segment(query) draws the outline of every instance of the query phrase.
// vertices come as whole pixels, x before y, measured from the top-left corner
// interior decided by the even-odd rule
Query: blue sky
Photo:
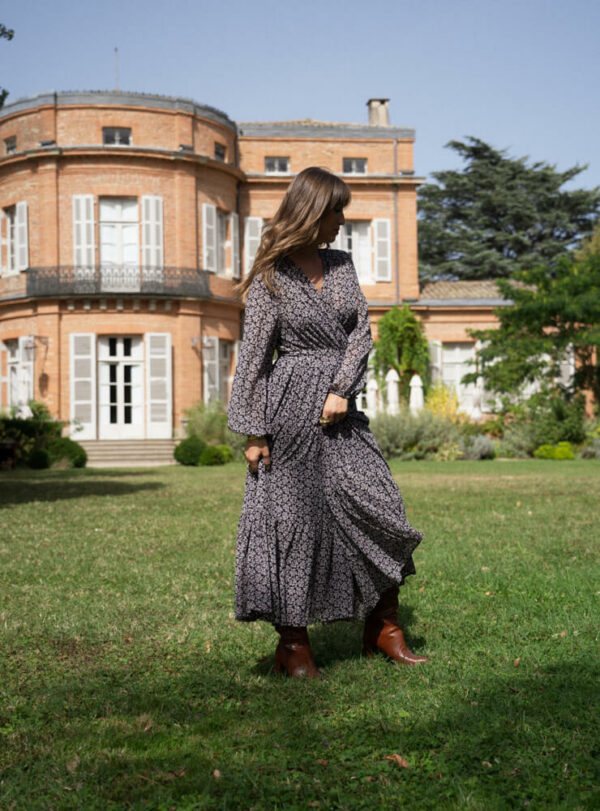
[[[472,134],[516,155],[551,163],[564,170],[577,163],[590,165],[571,185],[589,187],[600,185],[600,143],[599,66],[600,0],[339,0],[307,0],[292,2],[285,0],[143,0],[20,0],[2,8],[0,21],[16,31],[12,42],[0,41],[0,84],[10,90],[8,101],[49,90],[114,89],[114,47],[119,47],[119,85],[121,89],[184,96],[221,108],[234,120],[274,120],[308,118],[331,121],[366,122],[368,97],[390,97],[391,124],[416,128],[415,167],[418,175],[461,165],[444,143]]]

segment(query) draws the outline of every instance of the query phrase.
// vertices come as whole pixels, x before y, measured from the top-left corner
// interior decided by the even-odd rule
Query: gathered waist
[[[312,348],[292,348],[288,349],[282,348],[277,348],[277,355],[278,357],[315,355],[340,353],[344,352],[344,348],[338,347],[316,347]]]

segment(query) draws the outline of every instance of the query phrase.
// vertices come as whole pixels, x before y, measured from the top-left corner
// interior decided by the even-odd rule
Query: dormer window
[[[265,157],[265,173],[276,174],[286,174],[290,172],[290,157],[272,156],[273,157]]]
[[[5,139],[4,138],[5,150],[5,155],[15,154],[17,150],[17,141],[16,136],[11,136]]]
[[[366,174],[367,170],[367,158],[343,158],[343,174]]]
[[[113,127],[103,127],[103,145],[108,145],[127,146],[131,145],[131,128]]]
[[[226,149],[225,145],[221,144],[222,143],[215,142],[214,147],[214,159],[218,161],[225,162],[226,156]]]

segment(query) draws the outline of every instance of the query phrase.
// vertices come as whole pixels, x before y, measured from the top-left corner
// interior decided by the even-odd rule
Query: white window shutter
[[[443,349],[441,341],[429,341],[430,360],[432,373],[432,382],[434,383],[442,381],[443,369],[443,354],[442,356]]]
[[[0,209],[0,276],[8,272],[9,256],[8,222],[8,218],[3,209]]]
[[[91,270],[95,264],[95,246],[94,199],[93,195],[73,195],[73,250],[74,264],[76,268]]]
[[[374,247],[375,253],[375,281],[391,281],[391,223],[390,219],[384,218],[373,219],[374,237],[375,243]]]
[[[29,265],[28,227],[27,202],[18,202],[16,205],[16,237],[15,241],[16,255],[16,269],[20,271],[27,269]]]
[[[91,333],[71,333],[70,339],[70,434],[75,439],[96,439],[96,336]]]
[[[4,343],[0,340],[0,409],[7,409],[9,406],[8,369],[8,351]]]
[[[219,386],[218,375],[219,371],[218,356],[219,347],[217,336],[204,336],[202,342],[203,378],[203,401],[206,404],[216,401],[219,397]]]
[[[239,238],[239,217],[236,212],[232,212],[229,216],[230,221],[231,247],[232,274],[233,278],[240,279],[240,261]]]
[[[147,415],[147,437],[154,439],[170,439],[172,435],[172,364],[171,333],[147,333],[145,337],[146,355],[146,393]]]
[[[216,207],[211,204],[203,203],[203,265],[205,270],[216,272],[217,241],[217,214]]]
[[[219,360],[218,377],[219,399],[226,406],[229,400],[230,386],[232,384],[233,378],[230,373],[231,367],[231,356],[232,344],[230,341],[218,339],[218,356]]]
[[[263,222],[262,217],[246,217],[244,227],[244,249],[245,257],[244,272],[246,276],[250,273],[253,265],[255,256],[261,241]]]
[[[164,261],[163,234],[163,202],[162,197],[153,195],[142,196],[142,264],[145,269],[162,269]]]
[[[27,405],[34,395],[34,372],[33,368],[34,360],[34,352],[35,342],[33,336],[21,336],[18,340],[19,362],[19,406]]]

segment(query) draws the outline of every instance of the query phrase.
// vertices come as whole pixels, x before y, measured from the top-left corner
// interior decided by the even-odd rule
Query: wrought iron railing
[[[204,297],[210,294],[209,275],[207,271],[190,268],[173,267],[153,268],[136,265],[102,265],[98,266],[66,266],[29,268],[26,272],[26,295],[37,297],[62,296],[90,296],[107,295],[130,296],[169,296]]]

